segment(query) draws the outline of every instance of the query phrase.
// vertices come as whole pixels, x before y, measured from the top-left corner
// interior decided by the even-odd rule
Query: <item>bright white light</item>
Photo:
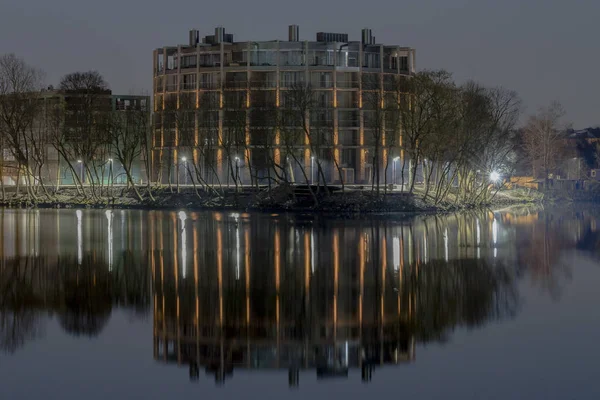
[[[77,160],[78,163],[82,163],[82,160]]]
[[[114,159],[110,158],[109,157],[108,162],[112,162],[111,163],[114,161],[112,160]]]
[[[235,157],[235,161],[239,161],[241,159],[239,157]]]
[[[448,229],[446,226],[445,231],[443,237],[444,238],[445,256],[445,261],[448,262],[449,260],[449,256],[448,239],[449,241],[448,234]]]
[[[481,241],[480,228],[479,220],[477,218],[476,221],[476,231],[477,249],[477,257],[479,260],[480,256],[480,245]]]
[[[82,264],[83,254],[83,247],[82,226],[82,211],[80,210],[76,210],[77,224],[77,254],[78,264],[80,265]]]
[[[393,159],[394,163],[395,162],[399,161],[400,157],[399,156],[394,158]]]
[[[178,213],[179,220],[180,218],[182,228],[181,229],[181,249],[182,271],[182,275],[185,280],[187,273],[187,238],[185,228],[185,222],[187,218],[187,215],[183,210]]]
[[[400,263],[400,241],[398,237],[394,237],[393,240],[393,257],[394,269],[395,271],[399,271]]]
[[[236,279],[238,280],[240,279],[241,271],[241,265],[240,242],[240,237],[239,222],[238,224],[239,218],[239,214],[237,213],[232,213],[231,215],[234,219],[235,223],[236,243]]]
[[[500,176],[498,172],[494,171],[490,173],[490,181],[495,182],[497,182],[500,178]]]
[[[108,210],[104,212],[108,221],[108,259],[109,271],[112,271],[113,263],[113,229],[112,225],[113,219],[113,212],[112,210]]]
[[[186,163],[187,159],[186,157],[182,157],[181,159],[184,163],[185,161]]]

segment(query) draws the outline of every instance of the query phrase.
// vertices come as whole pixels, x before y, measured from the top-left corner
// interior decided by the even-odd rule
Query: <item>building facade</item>
[[[190,31],[188,44],[155,49],[153,56],[154,125],[152,162],[153,180],[165,182],[183,179],[180,165],[185,161],[188,172],[194,166],[195,176],[208,182],[238,180],[245,184],[284,176],[288,181],[299,183],[317,181],[319,175],[328,182],[363,183],[372,182],[374,162],[382,168],[392,159],[402,156],[398,148],[401,143],[400,125],[390,113],[404,101],[402,82],[415,72],[416,52],[411,48],[377,43],[369,29],[363,29],[361,41],[349,41],[347,34],[319,32],[315,41],[300,41],[298,26],[289,26],[288,41],[237,42],[222,28],[216,28],[215,33],[200,40],[198,30]],[[386,182],[395,180],[390,166]]]
[[[146,112],[149,125],[150,117],[150,96],[128,95],[115,95],[109,90],[102,90],[92,95],[73,92],[64,92],[50,88],[41,91],[37,97],[40,103],[36,110],[36,114],[31,125],[31,132],[24,146],[30,146],[24,152],[31,154],[29,167],[43,183],[50,186],[69,185],[74,183],[73,171],[67,164],[74,166],[82,182],[87,183],[89,175],[84,173],[83,160],[87,157],[76,150],[82,148],[81,141],[98,141],[88,146],[96,149],[88,157],[87,161],[106,183],[113,179],[114,183],[125,183],[125,177],[122,166],[113,160],[112,145],[104,121],[113,113],[134,110]],[[24,166],[20,167],[14,156],[14,152],[7,143],[2,143],[3,156],[1,170],[3,183],[7,185],[26,184],[26,178],[23,170]],[[133,174],[136,181],[148,181],[144,160],[140,159],[133,164]],[[64,155],[60,157],[54,142],[58,140],[64,141],[66,155],[70,158],[66,163]],[[89,123],[91,117],[93,122]]]

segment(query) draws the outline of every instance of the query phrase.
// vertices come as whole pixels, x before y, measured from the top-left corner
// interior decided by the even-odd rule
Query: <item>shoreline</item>
[[[36,203],[29,202],[25,195],[15,196],[0,201],[0,207],[8,209],[87,209],[163,211],[183,210],[190,211],[286,213],[352,217],[385,215],[430,215],[513,206],[537,206],[545,204],[541,196],[524,196],[522,192],[517,196],[511,195],[511,191],[502,191],[490,202],[478,204],[459,204],[447,202],[434,203],[424,201],[420,193],[389,192],[384,196],[378,196],[370,191],[350,190],[343,192],[335,192],[326,197],[321,197],[316,208],[311,197],[305,196],[291,196],[289,192],[276,189],[267,193],[226,193],[221,197],[206,195],[202,196],[188,190],[173,194],[169,189],[162,188],[153,191],[154,202],[147,195],[142,202],[135,198],[131,190],[95,198],[86,198],[66,190],[54,194],[55,199],[40,198]]]

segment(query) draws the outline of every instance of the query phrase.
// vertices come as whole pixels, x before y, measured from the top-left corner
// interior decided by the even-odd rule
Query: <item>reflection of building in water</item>
[[[410,224],[381,222],[369,225],[359,221],[327,222],[309,221],[305,223],[257,216],[214,214],[198,223],[199,214],[178,213],[170,219],[159,219],[150,231],[163,232],[176,228],[186,236],[156,234],[151,237],[154,298],[154,355],[157,360],[190,366],[191,378],[197,378],[201,367],[221,381],[236,368],[256,369],[265,368],[290,369],[291,384],[295,384],[296,370],[314,368],[319,376],[346,374],[349,368],[365,367],[364,379],[369,379],[371,366],[413,361],[416,339],[439,340],[455,325],[473,326],[501,315],[495,302],[506,301],[505,307],[514,307],[512,294],[504,295],[512,281],[500,267],[495,273],[482,258],[492,259],[498,253],[492,242],[498,242],[500,229],[492,215],[417,220]],[[447,304],[455,304],[455,310],[447,310]],[[444,289],[443,294],[427,293]],[[473,306],[472,297],[480,304]]]
[[[225,372],[234,366],[248,368],[292,368],[292,382],[298,368],[316,368],[322,376],[330,372],[346,374],[347,368],[366,366],[365,379],[369,379],[371,366],[413,360],[415,341],[445,340],[455,326],[477,326],[512,311],[511,276],[501,267],[507,253],[507,232],[501,219],[489,214],[418,218],[410,221],[305,219],[281,216],[211,213],[73,210],[3,211],[2,215],[0,279],[0,327],[10,336],[29,311],[61,314],[64,328],[74,334],[97,335],[115,308],[134,308],[137,313],[153,308],[156,359],[191,364],[194,377],[200,366],[221,372],[215,375],[222,381]],[[20,337],[29,337],[24,329]]]
[[[191,247],[186,260],[179,246],[177,234],[168,238],[162,235],[152,239],[161,252],[155,252],[151,261],[154,279],[154,317],[155,359],[189,365],[191,377],[197,377],[201,366],[221,381],[236,368],[258,369],[279,368],[290,369],[291,385],[296,382],[298,369],[315,368],[318,376],[345,375],[350,367],[363,367],[365,379],[369,379],[373,365],[394,364],[414,359],[414,338],[408,329],[414,312],[414,291],[403,290],[401,270],[403,262],[395,270],[387,251],[387,239],[364,228],[326,229],[288,224],[283,220],[268,224],[247,220],[247,215],[228,217],[217,215],[215,219],[191,225]]]

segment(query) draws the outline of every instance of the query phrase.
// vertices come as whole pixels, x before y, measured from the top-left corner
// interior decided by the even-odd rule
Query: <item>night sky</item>
[[[459,82],[471,78],[489,85],[499,85],[519,91],[529,114],[557,99],[565,106],[568,120],[578,127],[600,124],[597,101],[600,86],[597,79],[597,66],[600,60],[596,19],[600,13],[600,2],[593,0],[464,0],[346,1],[328,2],[313,0],[291,2],[267,0],[243,1],[238,0],[205,2],[195,0],[147,1],[4,0],[0,11],[0,53],[14,52],[45,71],[47,84],[56,84],[62,75],[77,70],[97,69],[106,77],[115,93],[147,93],[151,91],[152,52],[154,48],[186,42],[189,28],[198,28],[202,35],[214,33],[214,26],[222,25],[237,41],[287,39],[287,25],[299,24],[301,40],[314,40],[316,31],[347,32],[352,40],[360,40],[361,28],[370,27],[378,42],[416,47],[418,69],[444,68],[454,73]]]

